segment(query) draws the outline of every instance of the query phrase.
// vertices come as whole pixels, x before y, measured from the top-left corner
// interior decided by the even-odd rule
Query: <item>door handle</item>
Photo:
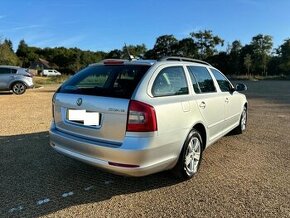
[[[205,109],[206,108],[206,104],[203,100],[199,105],[200,108]]]
[[[227,97],[225,100],[226,103],[229,103],[229,99]]]

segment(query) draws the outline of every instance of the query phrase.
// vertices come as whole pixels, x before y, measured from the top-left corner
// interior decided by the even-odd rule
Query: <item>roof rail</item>
[[[169,57],[164,57],[158,60],[159,61],[180,61],[191,62],[203,64],[210,66],[212,65],[204,61],[196,59],[188,58],[184,57],[172,56],[167,56]]]

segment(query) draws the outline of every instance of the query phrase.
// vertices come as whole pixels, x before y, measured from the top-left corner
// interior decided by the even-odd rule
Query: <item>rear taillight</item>
[[[55,100],[56,92],[55,92],[52,98],[52,118],[54,121],[54,111],[55,107],[54,109],[55,105]]]
[[[132,132],[148,132],[157,131],[157,123],[155,110],[153,106],[137,101],[133,100],[132,100],[131,100],[129,104],[128,114],[127,127],[127,131]]]
[[[28,73],[23,76],[30,77],[31,77],[32,79],[33,75],[29,73]]]

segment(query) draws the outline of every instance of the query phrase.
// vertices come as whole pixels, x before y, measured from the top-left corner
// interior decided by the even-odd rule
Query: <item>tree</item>
[[[253,52],[254,66],[256,71],[262,71],[262,75],[268,76],[267,75],[267,65],[270,59],[270,55],[272,47],[273,47],[272,36],[268,35],[258,34],[252,38],[251,44],[253,48]]]
[[[0,64],[3,65],[19,65],[19,60],[15,53],[14,52],[11,48],[12,43],[7,43],[6,39],[2,44],[0,41]],[[9,41],[11,42],[10,39]]]
[[[11,40],[9,39],[5,39],[3,43],[8,45],[9,49],[14,53],[13,48],[13,44]]]
[[[247,54],[244,58],[244,66],[246,67],[247,71],[247,75],[249,75],[250,69],[252,65],[252,59],[250,54]]]
[[[239,74],[241,70],[240,64],[241,56],[242,45],[240,41],[238,40],[234,40],[236,41],[233,41],[230,47],[229,58],[230,66],[230,70],[232,73]]]
[[[39,57],[37,51],[41,49],[34,47],[29,47],[24,40],[21,40],[19,43],[18,48],[16,52],[17,55],[21,61],[23,67],[28,67],[30,66],[30,62],[37,60]]]
[[[280,70],[284,73],[290,75],[290,38],[283,41],[285,42],[280,46],[279,51],[280,55],[281,63],[279,66]]]
[[[184,57],[197,58],[198,56],[198,50],[197,46],[194,42],[192,38],[184,38],[178,42],[178,46],[177,51],[178,49],[177,55],[184,56]]]
[[[116,59],[121,58],[122,54],[122,51],[118,49],[115,49],[111,51],[106,55],[106,58],[115,58]]]
[[[231,74],[230,68],[231,64],[230,62],[229,55],[225,52],[222,51],[214,55],[207,58],[207,61],[211,63],[212,65],[220,70],[225,74]]]
[[[128,58],[128,54],[127,50],[128,50],[130,54],[131,56],[132,54],[135,58],[139,57],[143,57],[147,50],[146,46],[144,45],[146,44],[142,44],[140,45],[131,45],[123,46],[122,51],[122,58]],[[127,46],[127,49],[126,48]]]
[[[176,49],[178,44],[178,40],[172,35],[163,35],[159,37],[158,37],[154,46],[153,51],[153,52],[156,57],[156,59],[158,59],[165,56],[171,56],[176,54],[177,53]]]
[[[199,58],[203,59],[207,59],[209,56],[213,56],[217,51],[215,47],[219,45],[223,46],[224,44],[224,40],[223,40],[218,36],[213,34],[211,30],[203,30],[205,31],[194,32],[190,33],[190,34],[194,41],[197,46],[199,53]]]

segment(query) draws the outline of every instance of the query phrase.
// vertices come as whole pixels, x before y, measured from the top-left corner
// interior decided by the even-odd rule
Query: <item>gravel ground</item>
[[[249,101],[249,120],[247,132],[242,135],[226,136],[205,151],[201,168],[199,174],[189,181],[180,181],[172,177],[169,171],[141,178],[126,178],[99,171],[92,167],[65,157],[56,153],[49,147],[48,130],[51,118],[51,98],[57,86],[51,86],[36,90],[28,90],[26,94],[19,96],[6,93],[0,94],[0,208],[0,217],[141,217],[290,217],[290,81],[266,81],[254,82],[246,81],[249,88],[247,93]]]

